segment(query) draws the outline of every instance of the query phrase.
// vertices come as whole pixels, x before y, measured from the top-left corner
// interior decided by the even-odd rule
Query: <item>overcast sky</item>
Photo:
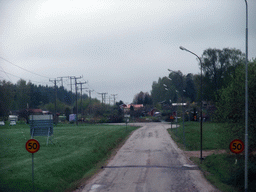
[[[112,94],[117,94],[116,101],[122,100],[126,103],[132,102],[134,96],[141,91],[150,93],[153,81],[157,81],[161,77],[169,75],[167,69],[179,70],[184,74],[191,73],[195,74],[199,73],[199,66],[195,56],[178,48],[182,46],[201,56],[204,50],[208,48],[215,48],[222,49],[227,47],[239,49],[245,53],[245,0],[131,0],[59,0],[13,0],[0,0],[0,40],[1,44],[0,53],[0,80],[6,80],[15,83],[21,78],[27,81],[31,80],[33,84],[54,85],[48,80],[60,77],[69,76],[84,77],[77,82],[88,81],[88,84],[83,86],[94,90],[91,96],[101,99],[100,93],[108,93],[107,98]],[[256,0],[248,0],[249,14],[249,59],[256,58]],[[64,82],[65,87],[70,90],[69,82],[66,78]]]

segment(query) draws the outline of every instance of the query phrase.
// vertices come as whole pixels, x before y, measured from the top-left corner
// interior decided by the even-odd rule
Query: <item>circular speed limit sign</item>
[[[35,153],[40,149],[40,145],[38,141],[34,139],[31,139],[27,141],[25,146],[27,151],[31,153]]]
[[[231,151],[232,152],[237,154],[242,152],[244,149],[244,143],[240,140],[236,139],[234,140],[230,143],[229,147]]]

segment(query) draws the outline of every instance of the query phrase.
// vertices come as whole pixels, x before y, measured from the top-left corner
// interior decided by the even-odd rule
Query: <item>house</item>
[[[28,109],[29,114],[32,115],[42,115],[43,113],[44,112],[40,109]]]

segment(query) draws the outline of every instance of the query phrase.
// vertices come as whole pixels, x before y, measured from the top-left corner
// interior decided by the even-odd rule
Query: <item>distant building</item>
[[[43,113],[44,112],[40,109],[28,109],[29,114],[32,115],[42,115]]]
[[[130,109],[131,106],[133,106],[134,110],[137,110],[143,108],[143,104],[128,104],[126,108]]]
[[[131,105],[134,109],[134,111],[139,111],[137,110],[143,109],[144,105],[143,107],[143,104],[128,104],[128,106],[127,104],[125,108],[124,106],[124,112],[126,113],[130,112]]]

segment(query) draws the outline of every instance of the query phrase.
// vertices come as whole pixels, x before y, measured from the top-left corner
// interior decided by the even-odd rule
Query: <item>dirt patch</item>
[[[202,157],[204,158],[210,155],[215,154],[222,154],[229,153],[225,150],[203,150],[202,153]],[[192,157],[196,157],[200,158],[200,151],[184,151],[184,153],[188,158]]]

